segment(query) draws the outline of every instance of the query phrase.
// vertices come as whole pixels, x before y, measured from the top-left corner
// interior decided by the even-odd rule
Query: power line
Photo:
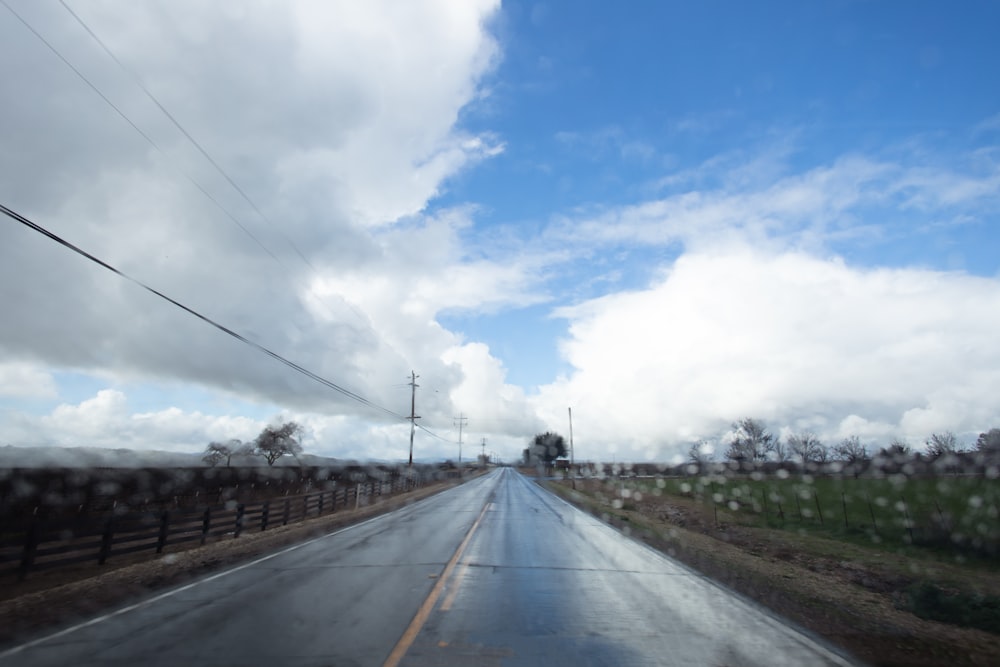
[[[127,274],[0,203],[0,212],[17,222],[35,231],[149,292],[228,335],[321,384],[349,398],[401,421],[407,421],[406,417],[373,402],[368,399],[313,372],[240,334]]]
[[[455,425],[459,427],[459,454],[458,461],[460,465],[462,461],[462,431],[465,424],[468,420],[468,418],[464,416],[464,413],[461,413],[459,417],[454,418]]]
[[[409,461],[408,465],[412,467],[413,461],[413,451],[414,433],[416,421],[415,420],[419,418],[415,413],[415,389],[420,386],[416,382],[416,380],[419,376],[413,371],[411,371],[411,379],[410,383],[411,389],[411,413],[409,417],[411,427],[410,434]]]
[[[178,121],[142,82],[139,76],[119,59],[115,54],[85,22],[68,6],[64,0],[58,0],[64,8],[95,41],[102,49],[122,70],[126,72],[149,99],[188,140],[214,168],[267,224],[277,231],[293,249],[307,266],[315,272],[315,269],[296,244],[267,217],[253,200],[249,196],[193,136]]]
[[[214,327],[320,383],[354,400],[399,419],[408,420],[406,416],[400,415],[313,373],[263,346],[250,340],[123,272],[31,221],[0,203],[0,212],[46,236],[200,319]],[[282,261],[248,228],[199,182],[174,164],[162,148],[40,33],[9,5],[6,0],[0,0],[4,7],[81,80],[112,109],[176,170],[209,200],[281,267],[287,269]],[[66,10],[109,56],[127,73],[150,100],[187,139],[263,220],[274,228],[293,249],[308,268],[317,273],[315,268],[291,239],[272,223],[262,210],[195,138],[181,124],[142,82],[138,75],[121,61],[99,37],[64,1],[59,1]],[[435,438],[447,442],[443,437],[419,424],[420,429]],[[352,303],[343,301],[363,323],[364,319]]]
[[[171,165],[227,215],[227,217],[279,264],[283,266],[277,256],[272,253],[257,236],[246,227],[203,187],[190,176],[173,165],[161,147],[134,122],[76,67],[4,0],[0,0],[6,9],[17,19],[96,94],[159,153],[167,159],[167,163]]]
[[[453,442],[445,438],[430,430],[422,425],[418,424],[417,428],[425,432],[435,438],[444,442]]]
[[[185,178],[283,269],[289,271],[282,260],[212,194],[189,174],[175,164],[162,148],[116,105],[92,82],[4,0],[0,0],[3,5],[37,38],[129,125],[160,154],[168,165]],[[272,223],[249,196],[228,174],[222,167],[151,92],[142,82],[139,76],[119,59],[99,37],[64,1],[59,0],[66,10],[118,66],[130,76],[135,83],[169,120],[242,197],[264,221],[279,233],[315,276],[319,273],[290,237]],[[352,311],[362,325],[366,324],[366,317],[346,298],[342,302]],[[315,299],[334,320],[332,312],[323,299]],[[385,342],[393,350],[392,345]]]

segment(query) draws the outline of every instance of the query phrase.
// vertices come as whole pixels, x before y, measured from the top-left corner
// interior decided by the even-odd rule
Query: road
[[[97,665],[297,665],[306,666],[381,665],[425,666],[434,665],[850,665],[851,661],[681,565],[622,535],[544,490],[511,469],[501,469],[397,511],[248,563],[0,654],[0,666]]]

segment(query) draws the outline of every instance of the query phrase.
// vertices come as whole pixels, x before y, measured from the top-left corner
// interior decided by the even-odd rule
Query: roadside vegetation
[[[924,451],[915,451],[905,442],[895,441],[875,452],[857,437],[849,437],[829,448],[808,432],[779,440],[758,420],[739,420],[723,447],[695,443],[687,461],[673,466],[582,464],[552,489],[610,523],[830,640],[875,665],[1000,665],[1000,429],[983,433],[974,446],[964,449],[950,433],[929,436]]]

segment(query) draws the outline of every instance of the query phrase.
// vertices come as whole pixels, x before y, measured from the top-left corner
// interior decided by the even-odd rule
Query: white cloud
[[[988,210],[1000,200],[1000,166],[991,161],[977,160],[974,153],[955,164],[953,158],[942,164],[921,165],[919,160],[893,161],[860,154],[845,155],[828,164],[802,171],[789,170],[790,147],[779,141],[777,146],[753,158],[740,154],[718,156],[697,167],[664,178],[658,185],[673,192],[667,196],[607,210],[564,218],[547,233],[550,240],[577,245],[631,244],[657,246],[681,243],[686,249],[700,250],[730,243],[752,243],[824,251],[830,242],[886,234],[910,234],[912,226],[946,218],[962,218],[975,210]],[[901,223],[898,219],[901,211],[911,216]]]
[[[685,442],[718,435],[733,420],[747,415],[765,419],[774,427],[812,428],[830,441],[852,434],[879,440],[898,435],[916,440],[946,428],[966,435],[994,424],[1000,413],[993,388],[1000,383],[1000,350],[993,341],[1000,322],[1000,281],[953,273],[905,269],[858,269],[838,260],[796,252],[768,253],[745,246],[712,252],[687,253],[649,289],[604,297],[558,311],[570,321],[570,336],[563,344],[564,354],[575,370],[570,376],[543,388],[537,402],[540,413],[556,424],[566,405],[574,406],[582,456],[611,458],[606,447],[613,444],[635,456],[655,458],[686,451]],[[600,447],[586,451],[587,441]]]
[[[57,386],[51,374],[45,369],[34,364],[19,362],[0,362],[0,396],[27,398],[54,398],[57,394]]]
[[[897,430],[922,437],[929,428],[973,429],[996,416],[996,404],[983,403],[997,366],[985,336],[995,330],[995,283],[957,274],[858,269],[831,258],[830,243],[969,218],[997,200],[1000,182],[992,156],[982,154],[957,168],[897,156],[850,154],[817,167],[792,169],[795,140],[775,136],[757,156],[735,151],[656,182],[657,199],[558,219],[540,238],[524,238],[518,228],[476,229],[476,208],[434,209],[434,200],[460,172],[504,152],[506,138],[462,127],[461,114],[486,94],[483,82],[498,61],[501,48],[489,30],[498,2],[172,2],[160,6],[104,1],[79,6],[81,16],[254,201],[246,202],[58,5],[20,2],[16,9],[158,145],[155,150],[15,20],[0,24],[0,78],[22,93],[0,107],[5,136],[0,175],[12,199],[4,202],[138,278],[327,378],[403,415],[410,406],[403,384],[412,368],[421,375],[421,422],[448,440],[453,417],[462,412],[473,415],[477,436],[514,457],[526,432],[565,425],[567,405],[580,415],[578,442],[644,457],[657,455],[663,443],[711,434],[728,420],[748,413],[837,436],[849,431],[876,437]],[[100,378],[112,387],[165,383],[284,409],[307,425],[315,453],[382,458],[405,457],[409,428],[315,384],[19,226],[0,224],[0,393],[16,398],[53,399],[58,395],[51,368]],[[564,351],[575,372],[531,396],[506,382],[505,360],[439,324],[442,312],[489,314],[616,288],[630,250],[674,245],[681,256],[645,290],[609,295],[558,311],[572,326]],[[254,437],[262,421],[164,406],[136,412],[121,389],[109,389],[81,402],[56,406],[45,416],[8,411],[0,436],[3,440],[198,451],[210,439]],[[651,166],[655,147],[610,124],[591,134],[562,134],[564,147],[589,157],[614,155]],[[424,435],[416,441],[417,456],[451,455],[453,445]],[[732,120],[723,113],[701,128],[683,120],[677,131],[699,132]]]
[[[126,394],[119,390],[103,389],[92,397],[75,404],[65,403],[57,405],[49,414],[37,415],[21,412],[12,412],[7,415],[3,437],[5,442],[16,445],[33,445],[84,446],[182,452],[200,452],[210,440],[253,439],[263,426],[263,422],[242,417],[185,412],[173,406],[153,412],[139,413],[132,411]]]
[[[15,194],[9,205],[116,266],[254,340],[381,404],[395,409],[391,387],[416,366],[447,386],[458,379],[440,359],[456,341],[433,320],[443,308],[485,308],[538,301],[530,286],[533,266],[465,256],[451,222],[425,217],[425,209],[451,176],[503,150],[503,140],[487,132],[473,135],[456,125],[461,110],[481,95],[480,82],[498,59],[499,47],[487,27],[499,4],[488,2],[249,3],[227,6],[188,1],[154,9],[142,4],[93,3],[79,9],[80,16],[254,201],[266,221],[234,190],[67,13],[57,6],[19,5],[17,10],[161,148],[156,151],[18,22],[0,25],[2,48],[19,57],[0,58],[0,74],[10,85],[32,91],[0,107],[0,120],[11,139],[0,156],[0,176]],[[0,225],[0,278],[5,316],[0,324],[0,359],[35,362],[118,379],[178,380],[241,395],[251,401],[352,414],[360,408],[23,228]],[[218,206],[191,185],[189,177],[210,193]]]

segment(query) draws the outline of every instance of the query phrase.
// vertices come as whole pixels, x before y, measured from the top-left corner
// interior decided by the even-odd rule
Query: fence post
[[[878,529],[876,519],[873,510],[870,498],[866,492],[866,500],[869,510],[873,526],[873,529],[876,535],[878,534]]]
[[[107,519],[104,531],[102,534],[102,539],[98,563],[102,566],[106,561],[110,554],[113,540],[113,516]]]
[[[320,516],[322,515],[324,506],[324,493],[321,491],[318,495],[318,506],[317,515]]]
[[[908,514],[907,505],[905,497],[901,496],[905,523],[908,532],[909,538],[909,543],[912,544],[914,540],[913,535],[912,523],[909,518]]]
[[[849,529],[845,495],[842,491],[842,505],[844,516],[844,525],[845,529]]]
[[[803,521],[803,516],[800,501],[799,494],[797,490],[794,494],[798,511],[800,523]]]
[[[265,500],[262,508],[261,523],[261,528],[260,528],[262,532],[266,530],[268,525],[269,513],[269,500]]]
[[[820,505],[818,501],[818,495],[814,490],[814,500],[817,510],[821,525],[825,524],[824,523],[823,517]]]
[[[27,531],[24,549],[19,574],[19,581],[25,579],[33,564],[38,543],[38,534],[39,530],[37,525],[38,521],[36,517],[33,517]]]
[[[934,500],[941,524],[941,528],[950,532],[950,530],[948,527],[947,522],[940,506],[935,496]]]
[[[207,506],[203,515],[202,524],[201,545],[205,545],[207,537],[210,530],[211,516],[211,509]]]
[[[764,512],[765,523],[766,525],[768,515],[767,498],[766,490],[762,489],[763,510]]]
[[[283,525],[287,525],[289,520],[290,508],[290,501],[286,495],[284,502]]]
[[[303,502],[302,519],[304,522],[308,516],[308,508],[309,494],[303,496]]]
[[[360,505],[360,484],[357,484],[355,490],[355,494],[356,498],[355,509],[358,509]]]
[[[237,507],[234,532],[234,538],[238,538],[242,532],[243,522],[245,510],[245,505],[241,502]]]
[[[156,550],[158,554],[162,552],[167,540],[168,530],[169,514],[167,510],[165,510],[161,513],[159,532]]]

